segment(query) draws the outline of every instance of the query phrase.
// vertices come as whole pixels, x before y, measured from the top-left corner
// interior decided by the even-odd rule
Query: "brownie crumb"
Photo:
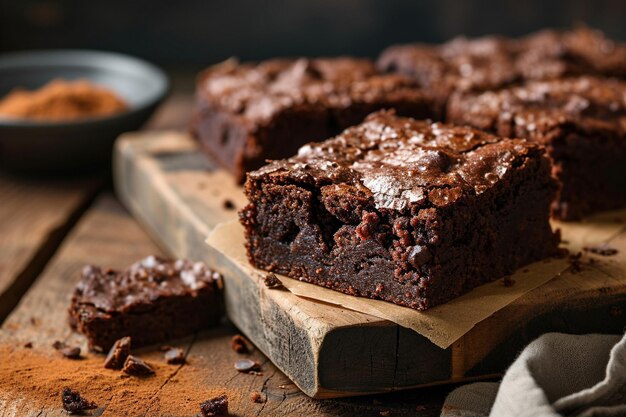
[[[267,400],[265,396],[257,391],[255,391],[251,394],[251,398],[252,402],[257,403],[265,403]]]
[[[64,410],[71,414],[77,414],[85,412],[83,411],[91,410],[97,408],[96,402],[89,401],[82,397],[78,392],[66,387],[62,392],[62,402]]]
[[[577,273],[581,271],[582,271],[582,264],[581,262],[582,252],[578,252],[577,254],[573,254],[569,256],[568,260],[570,265],[570,269],[572,273]]]
[[[244,359],[237,361],[234,366],[237,371],[244,373],[255,373],[259,372],[261,368],[259,363],[250,359]]]
[[[33,347],[33,343],[31,342],[27,342],[24,344],[24,348],[25,348],[29,349]]]
[[[390,411],[386,410],[387,411],[382,411],[378,414],[383,417],[387,417],[390,416]]]
[[[270,289],[280,289],[284,288],[284,287],[281,281],[277,278],[275,274],[270,272],[264,277],[263,281],[266,287]]]
[[[221,395],[210,399],[200,404],[200,409],[202,417],[220,416],[224,416],[228,414],[228,397],[225,395]]]
[[[617,306],[612,306],[610,309],[610,315],[613,317],[618,317],[622,315],[622,311],[621,307]]]
[[[502,285],[505,287],[511,287],[515,285],[516,281],[514,280],[509,276],[505,276],[502,280]]]
[[[597,255],[604,256],[612,256],[617,254],[618,250],[617,249],[606,244],[601,244],[597,245],[585,247],[584,246],[583,250]]]
[[[130,354],[126,359],[122,370],[125,374],[133,376],[148,376],[154,374],[154,370],[145,362],[141,359]]]
[[[69,346],[63,342],[59,341],[55,341],[52,345],[54,349],[58,350],[63,356],[69,359],[79,359],[80,357],[81,350],[79,347]]]
[[[240,354],[245,354],[249,353],[249,348],[247,343],[244,337],[240,335],[234,335],[231,340],[231,349]]]
[[[104,363],[104,367],[108,369],[116,369],[118,370],[122,368],[127,358],[130,354],[131,348],[131,338],[127,336],[117,340],[111,348],[106,358]]]
[[[186,361],[185,357],[185,353],[183,349],[175,347],[173,347],[166,351],[165,350],[164,356],[168,364],[184,364]]]
[[[223,202],[223,208],[229,210],[234,210],[235,208],[235,204],[229,199],[225,199]]]

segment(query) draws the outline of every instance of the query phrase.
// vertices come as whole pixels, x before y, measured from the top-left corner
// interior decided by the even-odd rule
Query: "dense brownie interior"
[[[221,291],[222,285],[221,275],[209,269],[202,263],[195,263],[185,260],[167,261],[154,256],[150,256],[122,271],[89,266],[83,269],[81,277],[73,295],[70,308],[70,323],[88,338],[90,348],[101,351],[107,351],[120,337],[131,336],[134,347],[155,343],[183,336],[217,323],[221,318],[223,307]]]
[[[520,86],[478,94],[457,94],[452,97],[448,106],[448,118],[451,122],[470,125],[502,135],[528,138],[545,146],[552,161],[554,174],[563,184],[553,208],[554,216],[564,219],[576,219],[599,210],[613,209],[626,206],[626,83],[612,79],[592,77],[575,77],[560,80],[528,82]]]
[[[248,256],[255,266],[354,295],[380,299],[422,310],[447,301],[482,283],[498,278],[524,264],[552,254],[558,242],[549,225],[549,206],[556,189],[548,161],[538,145],[519,139],[503,139],[472,129],[398,117],[389,112],[379,112],[368,117],[365,122],[332,139],[303,147],[295,157],[274,162],[250,174],[245,189],[250,202],[240,214],[246,230]]]
[[[353,58],[324,58],[318,59],[274,59],[255,64],[230,60],[205,71],[198,80],[196,106],[192,123],[192,131],[207,152],[222,165],[231,170],[242,183],[247,171],[258,168],[268,159],[278,159],[293,155],[299,147],[310,141],[324,139],[336,134],[345,128],[360,123],[366,115],[377,109],[395,108],[398,113],[419,118],[438,118],[441,110],[435,103],[431,96],[423,91],[415,80],[399,74],[379,74],[372,61]]]

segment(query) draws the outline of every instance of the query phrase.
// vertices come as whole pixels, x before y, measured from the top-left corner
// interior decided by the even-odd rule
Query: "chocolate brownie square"
[[[239,215],[244,226],[249,260],[257,267],[353,295],[379,299],[421,310],[441,304],[482,284],[513,272],[516,268],[555,253],[559,239],[549,225],[549,208],[557,187],[550,173],[550,164],[541,146],[522,139],[503,139],[474,129],[399,117],[390,112],[379,112],[371,115],[361,124],[323,142],[306,145],[292,158],[273,162],[249,174],[245,189],[249,202]]]
[[[402,73],[416,78],[426,88],[434,92],[441,101],[445,101],[453,91],[485,91],[510,85],[527,80],[549,80],[575,75],[598,75],[620,77],[626,77],[626,45],[609,40],[602,32],[583,27],[568,31],[545,30],[516,39],[493,36],[470,39],[461,36],[441,45],[412,44],[392,46],[383,51],[378,60],[377,65],[381,71]]]
[[[71,326],[87,337],[90,348],[97,351],[107,351],[119,339],[130,335],[134,348],[185,336],[218,323],[223,314],[222,287],[222,278],[220,274],[209,269],[202,263],[183,260],[167,261],[154,256],[150,256],[122,271],[85,266],[73,295],[69,311]]]
[[[416,81],[403,75],[377,73],[374,63],[368,60],[352,58],[328,58],[324,59],[273,59],[256,64],[248,63],[241,64],[234,59],[205,70],[198,79],[196,104],[191,127],[192,134],[198,139],[203,149],[215,160],[233,173],[239,183],[244,181],[246,172],[260,167],[269,159],[277,159],[293,156],[299,147],[310,141],[326,139],[347,127],[360,123],[366,115],[378,109],[395,108],[399,114],[420,118],[438,118],[442,106],[436,107],[434,100],[422,90]]]
[[[612,79],[589,77],[575,77],[561,80],[528,82],[521,86],[507,88],[495,92],[459,94],[453,95],[448,104],[448,121],[455,123],[466,124],[504,136],[522,137],[545,146],[553,165],[553,173],[562,185],[557,197],[552,206],[554,217],[566,220],[574,220],[598,211],[626,207],[626,83]]]

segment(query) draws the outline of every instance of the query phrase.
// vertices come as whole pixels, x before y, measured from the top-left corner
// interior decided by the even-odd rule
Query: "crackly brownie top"
[[[107,312],[115,312],[132,310],[153,302],[161,297],[188,295],[192,295],[205,288],[210,287],[221,286],[222,279],[220,274],[209,269],[202,263],[185,260],[167,261],[155,256],[150,256],[140,261],[135,263],[123,271],[108,269],[104,270],[95,266],[87,266],[83,269],[80,280],[76,287],[73,298],[73,303],[91,305],[100,310]]]
[[[481,194],[496,184],[531,154],[538,157],[541,151],[537,146],[521,139],[502,139],[475,129],[398,117],[388,110],[372,114],[360,125],[348,129],[336,137],[322,142],[305,145],[295,157],[273,162],[257,171],[249,174],[250,181],[263,180],[282,182],[307,183],[321,188],[322,194],[329,191],[343,189],[347,198],[370,200],[378,209],[389,209],[402,210],[410,206],[447,206],[469,195]]]
[[[299,59],[274,59],[256,63],[239,63],[236,59],[231,59],[208,69],[199,78],[198,91],[203,97],[221,108],[249,119],[256,120],[268,119],[280,110],[298,105],[317,106],[324,108],[345,108],[356,102],[367,102],[388,101],[400,98],[413,101],[427,100],[427,95],[419,87],[415,80],[399,74],[379,74],[371,60],[340,57],[339,58]]]
[[[460,37],[438,46],[418,44],[392,46],[383,52],[378,62],[379,67],[384,71],[397,71],[410,74],[420,80],[421,84],[433,88],[439,88],[445,91],[456,90],[486,90],[500,87],[523,80],[548,80],[570,75],[590,74],[626,77],[626,45],[609,40],[602,32],[584,28],[569,31],[546,30],[534,33],[524,38],[514,39],[493,36],[471,39]]]
[[[512,87],[497,91],[455,97],[450,103],[450,113],[457,122],[466,122],[482,129],[495,130],[508,126],[515,126],[531,133],[542,133],[558,126],[570,125],[581,131],[607,130],[622,134],[626,133],[626,83],[612,79],[589,77],[584,76],[550,81],[532,81],[518,87]]]

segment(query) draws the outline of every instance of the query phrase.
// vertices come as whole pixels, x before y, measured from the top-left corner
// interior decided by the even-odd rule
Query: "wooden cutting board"
[[[237,210],[246,203],[242,190],[225,171],[218,168],[197,149],[197,145],[185,134],[174,132],[144,132],[124,135],[117,141],[114,165],[115,185],[120,198],[154,238],[173,256],[201,260],[221,270],[226,278],[225,293],[228,317],[265,354],[308,395],[318,399],[390,391],[425,385],[493,377],[502,372],[524,345],[542,333],[553,331],[576,333],[600,332],[621,333],[626,324],[626,233],[621,226],[610,225],[612,229],[620,230],[609,237],[612,246],[619,249],[618,254],[610,257],[593,256],[595,263],[584,262],[582,271],[569,271],[530,292],[477,325],[449,348],[441,349],[417,333],[373,316],[301,298],[285,291],[269,290],[245,274],[217,251],[205,244],[205,240],[216,225],[237,218]]]

